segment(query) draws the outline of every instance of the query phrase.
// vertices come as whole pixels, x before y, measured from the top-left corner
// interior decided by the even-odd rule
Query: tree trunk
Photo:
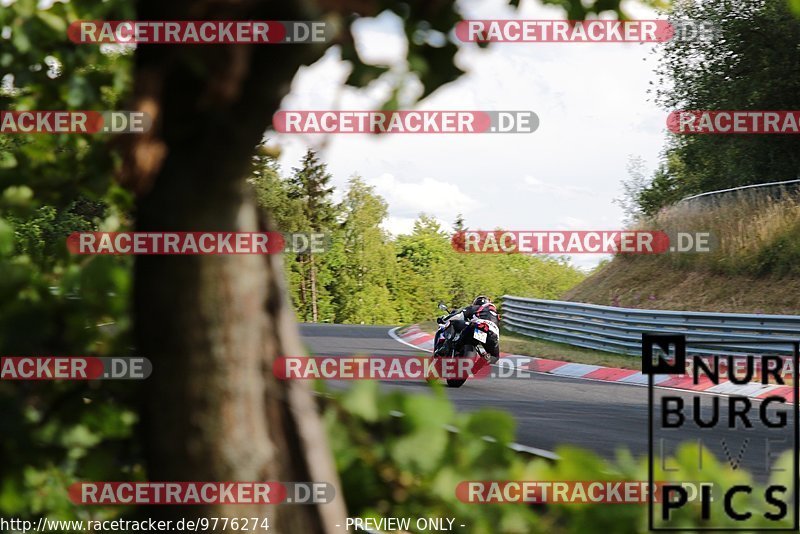
[[[232,255],[228,256],[137,256],[134,281],[134,317],[138,351],[153,361],[154,372],[146,384],[145,430],[148,480],[156,481],[325,481],[333,484],[337,494],[332,504],[319,506],[268,506],[148,507],[146,514],[153,517],[268,517],[272,532],[333,532],[346,515],[331,452],[310,391],[303,383],[277,381],[270,372],[276,356],[301,354],[302,348],[284,284],[279,256]],[[156,121],[151,132],[133,139],[127,147],[124,179],[137,193],[137,231],[265,231],[244,181],[252,154],[298,67],[317,58],[322,51],[309,45],[140,45],[136,52],[134,108],[151,113]],[[307,20],[315,16],[297,11],[293,2],[233,3],[145,0],[139,2],[139,20],[217,19],[222,20]]]
[[[300,278],[300,296],[301,304],[300,311],[303,321],[307,321],[308,299],[306,280],[306,266],[305,255],[300,255],[297,260],[299,264],[301,277]]]
[[[316,323],[319,319],[318,314],[318,297],[316,275],[316,267],[313,253],[309,252],[310,270],[310,283],[311,293],[312,315],[312,322]]]

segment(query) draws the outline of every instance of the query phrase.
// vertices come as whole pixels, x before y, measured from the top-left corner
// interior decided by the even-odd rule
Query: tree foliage
[[[261,279],[269,278],[273,298],[251,315],[253,299],[225,299],[215,292],[223,275],[231,287],[244,278],[236,268],[220,269],[220,259],[153,259],[136,262],[137,285],[133,290],[134,264],[131,258],[69,256],[61,239],[66,232],[90,228],[105,230],[197,230],[201,224],[244,213],[245,199],[239,193],[252,150],[300,66],[320,58],[326,46],[258,47],[232,46],[194,47],[140,46],[134,55],[126,48],[74,44],[65,37],[68,24],[80,20],[176,20],[192,13],[196,18],[290,20],[326,19],[341,30],[334,40],[353,67],[349,82],[364,86],[387,69],[362,63],[349,30],[354,21],[388,9],[401,16],[409,40],[407,74],[422,81],[424,96],[462,73],[452,62],[457,46],[448,36],[461,15],[454,1],[263,2],[247,3],[71,0],[67,2],[11,1],[0,8],[0,110],[116,110],[145,103],[159,114],[153,132],[126,144],[102,135],[19,136],[19,144],[0,140],[0,354],[126,356],[147,348],[162,372],[146,395],[133,383],[0,383],[0,457],[0,514],[13,517],[104,518],[131,514],[131,509],[79,508],[67,503],[65,487],[80,479],[109,480],[142,479],[170,469],[221,480],[221,465],[258,459],[255,448],[272,446],[269,439],[219,443],[230,436],[213,428],[223,420],[212,411],[241,392],[236,372],[255,378],[235,364],[243,358],[234,344],[212,352],[203,335],[234,342],[266,327],[280,299],[277,269],[259,262]],[[415,300],[413,290],[427,291],[434,280],[418,261],[425,260],[450,285],[464,273],[448,271],[446,235],[422,218],[419,231],[403,243],[385,243],[415,276],[411,281],[389,271],[382,287],[369,272],[381,254],[332,255],[330,268],[320,263],[320,273],[343,272],[354,287],[364,283],[363,307],[319,304],[319,317],[364,322],[418,316],[430,303]],[[228,415],[255,414],[262,426],[297,432],[296,412],[288,413],[285,391],[274,385],[272,390],[249,396],[263,402],[281,398],[284,404],[260,412],[258,403],[244,404]],[[263,201],[274,218],[287,222],[286,229],[305,230],[302,199],[287,192]],[[559,1],[573,18],[605,10],[621,12],[619,0],[596,2],[587,8],[580,0]],[[229,453],[221,460],[181,450],[187,425],[195,432],[190,452],[217,444]],[[278,195],[279,170],[265,158],[259,162],[264,191]],[[274,450],[286,454],[267,467],[298,466],[303,452],[277,440]],[[250,338],[261,351],[282,346],[276,335]],[[142,332],[157,332],[145,347],[130,334],[134,319]],[[313,511],[286,507],[282,516],[312,515]],[[534,282],[552,290],[559,285],[546,276]],[[152,438],[159,423],[167,426],[160,441]],[[202,365],[215,357],[228,366]],[[378,207],[365,193],[359,202]],[[118,174],[124,178],[125,190],[114,182]],[[366,224],[354,216],[350,229]],[[358,489],[350,486],[345,497],[354,498]],[[205,305],[188,306],[174,296]],[[241,436],[254,429],[242,427],[234,434]],[[320,275],[321,289],[332,283]],[[229,395],[212,396],[225,386]],[[209,511],[182,510],[187,516]],[[239,336],[226,336],[232,324]],[[230,259],[237,268],[248,260]],[[150,191],[148,200],[132,197]],[[190,394],[199,396],[198,402],[187,402]],[[206,322],[192,321],[202,312]],[[533,274],[520,268],[520,278]]]
[[[317,269],[320,321],[357,324],[385,324],[406,323],[430,318],[437,313],[437,303],[442,300],[453,306],[465,305],[478,294],[486,294],[496,298],[506,294],[544,298],[556,298],[583,279],[583,273],[568,265],[564,259],[510,254],[468,254],[455,252],[449,235],[432,216],[420,214],[410,234],[392,237],[382,227],[388,215],[388,204],[360,176],[352,176],[349,181],[341,203],[335,206],[326,203],[326,209],[336,214],[336,224],[329,226],[331,248],[327,253],[315,255]],[[248,180],[254,187],[260,204],[266,208],[281,203],[272,213],[281,232],[314,227],[315,223],[304,219],[302,208],[291,208],[291,192],[297,185],[296,177],[281,178],[276,163],[257,155],[253,174]],[[304,291],[309,282],[302,277],[307,255],[298,254],[289,262],[291,270],[290,289],[298,316],[306,320],[312,320],[311,305]],[[333,193],[332,188],[320,187],[313,194],[326,199]],[[466,221],[460,214],[454,224],[454,229],[466,230]],[[306,154],[302,162],[318,161],[318,156]],[[324,175],[324,164],[314,163]],[[306,198],[309,203],[328,202]]]
[[[64,238],[75,230],[117,229],[130,205],[130,196],[111,181],[117,167],[110,139],[101,135],[1,135],[0,139],[0,355],[71,355],[130,356],[129,310],[131,258],[98,257],[88,261],[67,254]],[[54,518],[87,517],[87,512],[77,512],[66,496],[65,488],[80,476],[108,477],[123,470],[129,476],[142,476],[138,442],[132,439],[138,419],[135,407],[136,386],[106,383],[102,386],[78,382],[16,384],[0,380],[0,455],[4,458],[0,486],[0,517],[48,516]],[[38,8],[36,0],[17,0],[0,8],[0,81],[0,110],[52,109],[101,110],[120,108],[131,87],[130,57],[95,47],[77,47],[66,39],[67,24],[77,19],[125,19],[134,16],[131,2],[57,2],[47,9]],[[98,512],[98,517],[117,515],[119,511]],[[114,323],[114,328],[96,326]]]
[[[456,489],[461,481],[514,481],[561,482],[572,481],[647,482],[649,478],[647,458],[635,458],[621,448],[611,462],[587,451],[567,446],[557,449],[560,460],[554,462],[516,453],[508,447],[515,440],[516,424],[508,414],[486,408],[467,413],[457,413],[442,391],[435,389],[432,395],[409,396],[398,393],[380,394],[377,382],[359,384],[345,394],[333,394],[326,403],[325,417],[352,515],[363,517],[455,517],[470,533],[580,534],[595,532],[633,534],[648,531],[648,504],[551,504],[544,507],[522,503],[466,503],[457,498]],[[698,469],[698,444],[694,442],[680,445],[675,455],[666,457],[655,467],[654,478],[659,481],[707,482],[713,485],[713,501],[709,508],[716,525],[731,529],[742,526],[724,512],[722,492],[736,484],[752,486],[752,493],[737,496],[737,508],[752,511],[754,528],[791,528],[791,512],[779,523],[772,522],[760,514],[775,509],[763,501],[763,490],[744,469],[735,470],[704,447],[702,469]],[[676,513],[668,526],[679,526],[689,531],[709,526],[708,520],[701,520],[700,499],[695,499]],[[791,451],[786,451],[777,461],[768,483],[792,488]],[[411,531],[421,533],[412,520]]]
[[[715,31],[709,39],[679,39],[664,43],[657,75],[656,92],[657,101],[668,110],[800,110],[800,17],[793,16],[786,2],[770,0],[691,0],[675,4],[669,18],[710,23]],[[687,195],[745,185],[795,179],[800,174],[800,136],[788,134],[768,134],[702,135],[670,134],[663,160],[650,185],[641,191],[637,202],[645,214],[652,215],[659,209]]]

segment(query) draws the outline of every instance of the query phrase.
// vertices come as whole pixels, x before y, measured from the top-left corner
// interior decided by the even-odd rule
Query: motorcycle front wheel
[[[467,379],[446,379],[447,386],[453,388],[459,388],[464,385]],[[470,347],[466,347],[463,356],[455,356],[461,358],[472,358],[475,354],[474,350]]]
[[[454,388],[458,388],[462,386],[466,381],[466,379],[446,379],[447,385],[449,387]]]

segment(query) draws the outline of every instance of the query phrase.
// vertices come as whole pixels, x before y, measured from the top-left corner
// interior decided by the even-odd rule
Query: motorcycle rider
[[[487,296],[479,295],[473,300],[472,304],[455,312],[444,318],[437,319],[442,322],[449,320],[453,331],[452,339],[446,338],[440,349],[435,352],[440,355],[447,354],[453,348],[458,352],[462,350],[466,339],[472,339],[472,331],[482,322],[490,322],[499,327],[499,316],[495,306]],[[487,330],[487,341],[483,344],[494,362],[499,358],[499,335],[495,333],[496,329]],[[471,324],[472,319],[476,319],[476,324]]]

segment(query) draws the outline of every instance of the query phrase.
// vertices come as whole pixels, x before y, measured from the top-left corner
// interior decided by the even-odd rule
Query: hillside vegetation
[[[756,313],[800,314],[800,196],[783,192],[753,190],[678,204],[663,210],[657,215],[640,223],[638,227],[642,229],[689,232],[709,232],[716,237],[717,245],[710,253],[669,253],[658,255],[619,255],[610,262],[602,266],[583,282],[565,294],[566,300],[617,306],[640,308]]]
[[[639,161],[629,167],[630,179],[623,183],[624,197],[620,202],[626,213],[640,228],[684,232],[713,232],[719,245],[713,252],[618,257],[565,294],[565,299],[626,307],[760,313],[800,313],[800,204],[797,194],[762,185],[797,178],[800,167],[800,135],[692,135],[668,133],[659,167],[649,177]],[[793,15],[786,3],[767,0],[694,0],[674,3],[670,18],[710,22],[716,30],[710,39],[673,39],[659,48],[655,100],[666,112],[681,110],[796,110],[800,104],[800,57],[796,52],[800,37],[800,19]],[[761,187],[679,201],[687,196],[757,184]]]
[[[289,290],[297,316],[302,321],[359,324],[404,324],[436,317],[439,313],[437,303],[441,300],[453,307],[466,305],[479,293],[495,299],[507,293],[553,300],[585,278],[585,274],[562,259],[516,254],[464,254],[453,249],[450,233],[431,216],[419,214],[410,233],[393,236],[382,228],[389,215],[389,203],[359,176],[353,175],[342,192],[342,202],[334,202],[333,177],[315,153],[310,149],[298,166],[285,176],[272,156],[264,154],[255,157],[250,181],[259,204],[270,212],[277,228],[286,232],[322,232],[330,237],[331,247],[326,252],[285,254]],[[465,230],[465,220],[459,216],[453,226],[453,231]]]

